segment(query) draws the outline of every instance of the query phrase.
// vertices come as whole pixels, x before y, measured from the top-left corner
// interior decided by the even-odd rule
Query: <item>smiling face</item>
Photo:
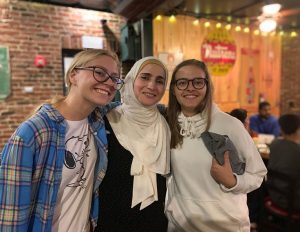
[[[87,70],[73,69],[75,70],[71,73],[70,80],[72,86],[70,92],[76,92],[76,96],[78,103],[82,102],[85,104],[89,104],[93,107],[108,104],[113,99],[116,92],[113,82],[110,78],[106,81],[102,83],[96,81],[93,76],[93,70]],[[102,55],[86,64],[85,67],[89,67],[93,66],[100,67],[106,71],[110,76],[115,76],[119,75],[118,65],[115,60],[111,57],[106,55]]]
[[[202,102],[205,97],[205,95],[207,90],[207,86],[205,83],[205,86],[201,89],[195,89],[191,81],[190,81],[186,89],[182,90],[179,90],[175,85],[174,88],[174,93],[179,104],[180,104],[182,112],[185,116],[192,116],[198,113],[197,111],[198,107]],[[177,72],[175,77],[175,81],[179,79],[183,79],[192,80],[196,78],[206,78],[205,73],[201,68],[195,65],[188,65],[181,67]]]
[[[161,66],[157,64],[149,63],[144,66],[140,71],[134,82],[133,90],[135,95],[137,99],[142,105],[147,106],[152,106],[158,103],[164,94],[166,82],[166,75],[164,70]]]

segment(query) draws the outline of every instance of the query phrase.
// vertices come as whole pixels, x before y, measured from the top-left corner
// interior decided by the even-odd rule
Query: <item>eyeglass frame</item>
[[[118,85],[119,83],[120,87],[119,88],[115,88],[116,90],[120,90],[123,86],[124,85],[124,81],[119,77],[118,78],[116,77],[111,76],[103,67],[95,66],[90,66],[86,67],[76,67],[73,69],[84,70],[91,71],[93,72],[93,76],[95,80],[99,83],[103,83],[107,81],[109,79],[111,79],[114,83]],[[105,80],[101,81],[97,80],[95,76],[95,72],[96,68],[98,68],[102,70],[106,75],[106,76]]]
[[[190,81],[192,84],[193,88],[198,89],[196,90],[200,90],[204,88],[208,83],[208,79],[206,78],[200,77],[196,77],[196,78],[189,80],[185,78],[181,78],[174,81],[173,83],[179,91],[180,90],[185,90],[188,88]],[[198,79],[204,80],[204,85],[200,88],[196,88],[194,84],[194,80],[198,80],[196,79],[200,80]],[[187,81],[187,86],[183,89],[178,88],[177,83],[178,81],[182,81],[183,80]]]

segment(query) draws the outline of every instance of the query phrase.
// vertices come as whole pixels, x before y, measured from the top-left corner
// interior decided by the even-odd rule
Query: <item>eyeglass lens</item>
[[[123,85],[123,81],[116,75],[117,76],[112,76],[108,74],[105,70],[99,67],[92,67],[94,68],[93,73],[95,80],[97,80],[99,82],[104,82],[108,80],[110,78],[114,83],[115,84],[115,88],[119,90]]]

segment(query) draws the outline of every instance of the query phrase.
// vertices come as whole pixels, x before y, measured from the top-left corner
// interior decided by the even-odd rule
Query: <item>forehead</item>
[[[270,105],[268,105],[264,106],[261,110],[262,111],[267,111],[271,109]]]
[[[200,77],[205,78],[205,74],[203,70],[199,67],[195,65],[186,65],[188,66],[184,66],[179,69],[176,74],[175,79],[182,78],[184,77],[189,78]]]
[[[109,71],[112,72],[119,73],[119,71],[117,63],[112,57],[105,55],[101,55],[103,56],[99,56],[91,61],[88,62],[86,66],[96,66],[103,67]]]
[[[139,73],[151,73],[152,75],[156,75],[160,76],[165,77],[165,72],[164,68],[160,65],[158,64],[151,63],[147,64],[143,67],[142,68]]]

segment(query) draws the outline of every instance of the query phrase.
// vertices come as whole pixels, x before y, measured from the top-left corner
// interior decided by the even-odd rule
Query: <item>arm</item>
[[[2,153],[2,159],[0,169],[0,231],[27,231],[30,217],[31,205],[31,194],[33,153],[32,150],[16,132],[10,139],[8,143],[6,144]]]
[[[252,132],[255,132],[257,135],[259,132],[259,128],[257,120],[257,117],[256,116],[252,116],[251,118],[250,116],[249,122],[250,120],[249,125],[249,126]]]
[[[239,125],[235,125],[231,135],[230,134],[231,139],[236,147],[239,155],[241,159],[245,161],[246,165],[245,171],[243,175],[235,175],[237,180],[237,184],[232,188],[230,189],[222,188],[226,191],[231,191],[235,193],[247,193],[256,189],[259,188],[267,172],[267,170],[257,149],[252,139],[248,133],[243,127]]]

